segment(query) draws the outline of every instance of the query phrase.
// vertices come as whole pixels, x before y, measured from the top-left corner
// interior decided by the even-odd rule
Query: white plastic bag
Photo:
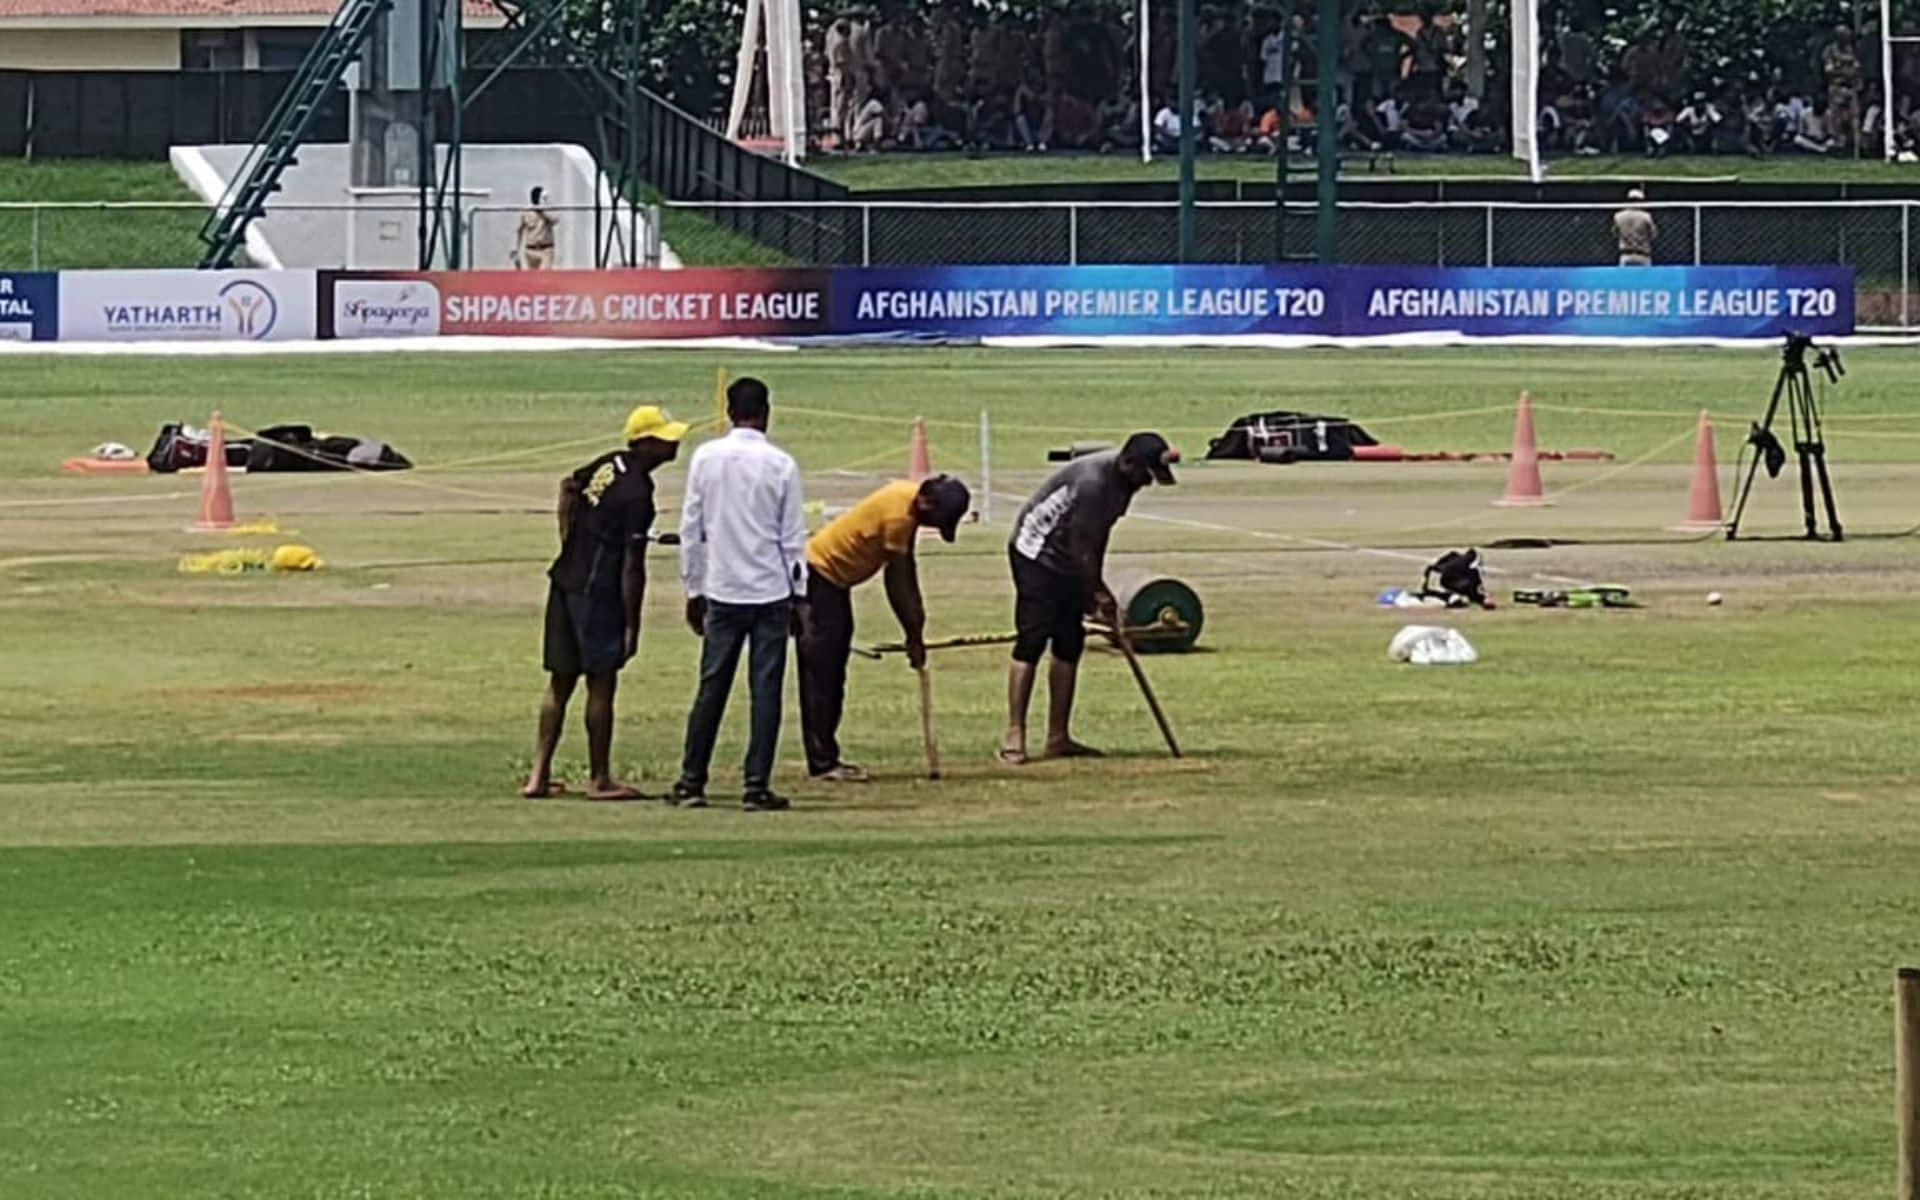
[[[1399,631],[1390,643],[1389,656],[1393,661],[1422,665],[1462,665],[1476,662],[1479,656],[1473,646],[1456,629],[1433,626],[1409,625]]]

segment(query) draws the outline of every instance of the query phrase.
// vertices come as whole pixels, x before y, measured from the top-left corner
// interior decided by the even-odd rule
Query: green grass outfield
[[[1169,182],[1177,178],[1177,157],[1159,156],[1149,165],[1136,152],[1108,154],[1002,154],[975,156],[953,153],[816,156],[807,167],[857,190],[1064,183]],[[1766,183],[1913,183],[1920,178],[1920,165],[1781,154],[1763,159],[1705,156],[1649,160],[1639,155],[1553,159],[1548,166],[1549,180],[1602,177],[1626,180],[1717,180]],[[1400,154],[1370,170],[1364,156],[1343,159],[1344,179],[1525,177],[1525,165],[1509,157]],[[1197,161],[1197,178],[1271,184],[1275,168],[1272,157],[1202,155]],[[1311,176],[1315,164],[1310,160],[1295,163],[1296,177]]]
[[[0,513],[0,1196],[1228,1197],[1687,1200],[1884,1196],[1893,1170],[1891,975],[1916,956],[1916,830],[1914,539],[1728,544],[1679,537],[1695,411],[1716,412],[1724,472],[1775,376],[1771,352],[811,352],[749,356],[690,351],[571,355],[5,360]],[[922,781],[914,683],[900,663],[854,662],[846,745],[880,781],[834,791],[796,779],[797,729],[789,722],[780,777],[798,808],[776,817],[514,798],[531,733],[553,483],[642,400],[704,416],[721,363],[772,381],[776,438],[796,451],[810,497],[844,504],[904,460],[910,417],[928,418],[934,464],[976,477],[977,413],[991,411],[998,491],[1032,488],[1048,445],[1157,424],[1197,453],[1206,433],[1252,407],[1330,407],[1414,448],[1503,447],[1516,392],[1533,391],[1543,446],[1613,449],[1612,466],[1546,465],[1552,509],[1498,510],[1499,465],[1185,467],[1179,488],[1144,494],[1114,540],[1114,567],[1188,579],[1209,607],[1201,653],[1146,663],[1190,755],[1168,760],[1121,663],[1089,658],[1078,732],[1113,758],[1009,770],[990,762],[1004,695],[1000,651],[951,651],[933,669],[946,780]],[[241,517],[272,516],[331,563],[311,578],[181,576],[176,557],[219,542],[189,535],[193,480],[61,478],[58,458],[218,406],[242,427],[294,420],[390,439],[426,468],[405,476],[238,479]],[[1544,577],[1627,582],[1646,605],[1635,612],[1502,611],[1453,617],[1484,655],[1471,669],[1391,665],[1384,648],[1405,617],[1371,603],[1441,547],[1523,534],[1587,539],[1552,551],[1492,553],[1500,593]],[[1920,362],[1907,350],[1861,350],[1830,410],[1840,506],[1854,534],[1902,531],[1920,520]],[[640,658],[625,676],[615,757],[657,787],[675,762],[697,646],[679,624],[671,557],[657,553]],[[922,551],[935,636],[1009,626],[1003,542],[1010,502],[995,498],[994,522]],[[1758,494],[1755,531],[1791,531],[1795,489],[1785,478]],[[715,767],[724,800],[742,747],[738,698]],[[873,587],[859,595],[862,641],[894,634]]]
[[[0,270],[43,270],[196,266],[202,248],[197,236],[206,212],[200,208],[107,209],[103,207],[13,208],[12,204],[196,203],[197,197],[181,182],[167,163],[105,160],[42,160],[30,163],[0,163]]]

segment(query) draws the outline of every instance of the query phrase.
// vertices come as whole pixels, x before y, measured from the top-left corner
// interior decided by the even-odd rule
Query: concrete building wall
[[[97,28],[19,29],[0,23],[0,68],[52,70],[176,70],[180,68],[180,32],[178,28]]]
[[[533,185],[546,189],[546,209],[557,218],[555,268],[596,267],[600,237],[616,237],[622,248],[631,240],[642,258],[650,233],[646,212],[628,204],[616,204],[590,155],[580,146],[559,144],[511,145],[466,145],[460,206],[467,233],[465,265],[471,268],[510,268],[519,214]],[[282,176],[282,187],[249,231],[248,250],[257,266],[411,270],[416,265],[419,228],[414,192],[376,192],[349,188],[349,147],[344,144],[311,144],[301,147],[298,164]],[[175,146],[170,156],[176,173],[208,203],[216,202],[246,158],[248,146]],[[607,235],[605,225],[618,220],[620,234]],[[599,231],[594,210],[596,189],[601,202]],[[670,251],[664,251],[666,265],[678,265]]]

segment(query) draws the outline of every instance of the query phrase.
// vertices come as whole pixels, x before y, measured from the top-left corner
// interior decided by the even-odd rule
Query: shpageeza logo
[[[429,335],[439,332],[439,292],[431,282],[419,280],[342,280],[335,285],[335,336],[371,335],[376,336]]]

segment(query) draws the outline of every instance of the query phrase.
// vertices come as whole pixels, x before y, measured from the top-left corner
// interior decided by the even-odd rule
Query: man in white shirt
[[[790,803],[770,789],[779,731],[789,629],[797,615],[804,632],[807,621],[806,532],[798,470],[792,458],[765,438],[770,412],[768,389],[759,379],[743,377],[727,389],[728,435],[701,446],[692,456],[681,511],[681,567],[688,623],[703,639],[699,686],[688,721],[681,773],[669,801],[683,807],[703,807],[711,756],[743,646],[749,646],[750,734],[744,769],[743,808],[748,811],[781,811]]]
[[[1170,104],[1163,104],[1153,117],[1153,125],[1157,148],[1163,151],[1173,152],[1178,150],[1181,134],[1181,121],[1177,110]]]
[[[1287,81],[1286,53],[1287,41],[1284,25],[1276,24],[1264,37],[1258,50],[1262,64],[1262,80],[1265,98],[1277,107],[1283,107],[1286,102],[1284,92]]]

